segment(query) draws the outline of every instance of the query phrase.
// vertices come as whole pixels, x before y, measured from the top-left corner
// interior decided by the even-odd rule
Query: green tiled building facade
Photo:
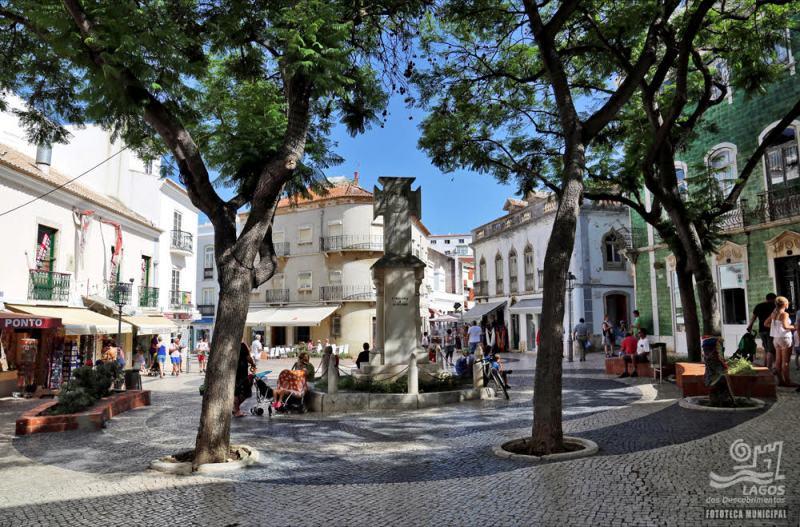
[[[726,239],[716,254],[709,257],[716,282],[726,347],[730,350],[745,331],[752,309],[770,291],[789,297],[795,310],[800,302],[800,161],[798,157],[800,134],[800,119],[785,130],[780,140],[773,143],[749,178],[738,208],[727,215],[723,222]],[[786,75],[763,95],[748,97],[732,88],[728,99],[710,110],[705,118],[715,124],[714,130],[702,133],[675,166],[679,179],[688,175],[687,191],[691,192],[691,177],[705,166],[710,166],[723,192],[735,182],[735,176],[762,139],[800,98],[800,65],[796,64],[798,41],[793,39],[794,54],[786,53]],[[631,211],[632,241],[639,253],[635,268],[636,302],[644,323],[656,338],[678,352],[686,352],[680,302],[674,275],[674,263],[670,252],[640,216]]]

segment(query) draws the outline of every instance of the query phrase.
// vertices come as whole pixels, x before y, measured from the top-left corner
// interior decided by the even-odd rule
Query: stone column
[[[383,273],[381,269],[375,269],[373,280],[376,288],[376,330],[374,348],[380,355],[380,365],[385,365],[384,340],[384,298]]]

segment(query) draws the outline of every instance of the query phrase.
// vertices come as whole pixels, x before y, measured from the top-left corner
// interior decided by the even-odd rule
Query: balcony
[[[28,300],[41,300],[67,302],[69,301],[70,280],[70,274],[38,270],[30,270]]]
[[[109,283],[107,287],[107,298],[113,303],[117,305],[128,305],[132,302],[133,285],[132,283],[122,282],[116,283]]]
[[[197,307],[199,312],[204,316],[214,316],[216,307],[214,304],[199,304]]]
[[[376,301],[376,293],[372,285],[334,285],[332,286],[320,286],[320,301]]]
[[[278,243],[273,243],[274,249],[276,256],[281,257],[285,257],[290,255],[290,242],[276,242]]]
[[[534,274],[525,274],[525,291],[527,292],[531,292],[535,290],[534,278]]]
[[[284,304],[289,302],[289,289],[266,289],[266,303],[271,304]]]
[[[756,204],[750,205],[746,199],[742,199],[737,207],[720,217],[720,227],[724,230],[742,229],[746,227],[800,216],[800,192],[788,190],[765,192],[758,194]]]
[[[474,283],[475,297],[488,297],[488,283],[485,281],[476,281]]]
[[[171,244],[170,246],[172,251],[183,254],[192,254],[193,250],[193,235],[189,232],[177,230],[173,230],[171,233]]]
[[[172,309],[185,310],[190,310],[192,307],[191,296],[191,292],[174,290],[170,290],[170,306]]]
[[[159,295],[159,288],[151,287],[139,286],[139,307],[148,308],[154,308],[158,307]]]
[[[338,236],[330,236],[322,238],[322,243],[323,251],[327,252],[350,251],[383,251],[383,235],[340,235]]]

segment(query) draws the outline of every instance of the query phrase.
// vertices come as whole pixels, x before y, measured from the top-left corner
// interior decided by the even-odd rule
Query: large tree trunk
[[[705,335],[721,336],[721,321],[718,298],[711,268],[704,254],[698,255],[698,263],[697,268],[694,273],[698,291],[698,295],[703,323],[703,331]]]
[[[686,335],[688,356],[691,362],[701,362],[700,330],[699,321],[692,277],[692,273],[688,270],[685,258],[679,251],[676,257],[676,273],[681,301],[683,307],[684,327]]]
[[[251,272],[234,262],[230,262],[219,270],[219,281],[220,289],[210,354],[205,379],[206,388],[203,398],[200,422],[196,439],[194,468],[203,463],[221,463],[228,457],[236,368],[246,320],[252,284]]]
[[[579,145],[577,155],[580,159],[569,164],[564,168],[567,179],[559,204],[545,255],[543,309],[541,323],[541,338],[536,360],[533,406],[534,414],[532,433],[531,453],[535,455],[547,454],[563,448],[562,412],[562,374],[565,301],[565,286],[574,245],[577,219],[580,209],[583,187],[581,174],[583,147]]]

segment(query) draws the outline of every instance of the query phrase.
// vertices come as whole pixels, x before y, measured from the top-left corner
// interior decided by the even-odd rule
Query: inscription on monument
[[[399,305],[397,306],[404,305],[408,305],[409,301],[409,297],[392,297],[392,305]]]

